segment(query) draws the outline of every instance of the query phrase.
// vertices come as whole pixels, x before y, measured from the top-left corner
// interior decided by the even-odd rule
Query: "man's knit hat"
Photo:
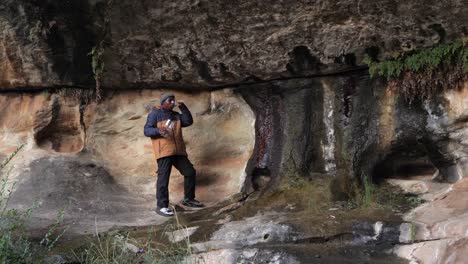
[[[160,105],[162,105],[165,100],[170,97],[174,97],[175,96],[171,93],[166,93],[168,94],[163,94],[160,100]]]

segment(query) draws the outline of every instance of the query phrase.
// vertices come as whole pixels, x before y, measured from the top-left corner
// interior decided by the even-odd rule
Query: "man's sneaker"
[[[156,213],[162,216],[169,217],[173,216],[174,214],[174,213],[170,208],[164,207],[162,208],[158,208],[156,209]]]
[[[188,207],[192,207],[199,208],[204,207],[203,203],[200,202],[194,199],[185,199],[180,203],[183,205]]]

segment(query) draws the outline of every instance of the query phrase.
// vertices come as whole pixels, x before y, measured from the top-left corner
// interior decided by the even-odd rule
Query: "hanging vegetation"
[[[389,88],[403,95],[410,103],[416,99],[429,100],[442,91],[450,89],[460,89],[468,79],[468,38],[464,38],[450,44],[441,44],[434,47],[402,54],[395,58],[387,61],[377,62],[367,55],[363,62],[369,66],[369,72],[372,77],[384,77],[389,83]]]
[[[102,97],[101,82],[103,75],[105,67],[104,58],[105,52],[105,48],[109,46],[110,30],[111,15],[111,11],[113,6],[113,0],[107,0],[104,8],[102,20],[102,24],[100,27],[99,41],[97,45],[93,47],[91,51],[87,54],[91,57],[91,62],[92,70],[94,75],[95,83],[95,89],[96,101],[101,101]]]
[[[91,59],[93,74],[94,72],[96,100],[100,102],[102,96],[101,91],[101,80],[105,65],[103,60],[104,48],[103,41],[101,41],[98,46],[93,47],[91,51],[88,55],[90,55],[92,60]]]

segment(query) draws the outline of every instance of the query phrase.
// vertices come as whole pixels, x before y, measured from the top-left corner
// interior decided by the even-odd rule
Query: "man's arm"
[[[179,108],[181,111],[180,120],[181,118],[181,123],[182,127],[187,127],[193,124],[193,118],[190,111],[189,110],[185,104],[181,102],[179,102]]]
[[[148,116],[147,119],[147,121],[144,127],[144,135],[148,137],[160,137],[161,135],[159,130],[156,125],[157,125],[157,121],[156,114],[153,110]]]

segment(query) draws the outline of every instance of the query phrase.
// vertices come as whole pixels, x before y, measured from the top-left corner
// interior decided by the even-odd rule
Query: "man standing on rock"
[[[186,105],[180,101],[177,104],[182,114],[172,111],[176,104],[175,96],[172,94],[164,94],[160,99],[160,106],[154,107],[148,116],[144,129],[145,136],[150,137],[152,142],[155,156],[156,156],[158,168],[157,191],[156,189],[157,207],[156,212],[163,216],[171,216],[175,213],[169,207],[169,196],[168,187],[172,165],[184,175],[184,198],[180,204],[190,207],[203,207],[204,205],[195,199],[195,183],[196,171],[187,156],[186,150],[182,135],[182,127],[187,127],[193,124],[193,120],[192,116]]]

